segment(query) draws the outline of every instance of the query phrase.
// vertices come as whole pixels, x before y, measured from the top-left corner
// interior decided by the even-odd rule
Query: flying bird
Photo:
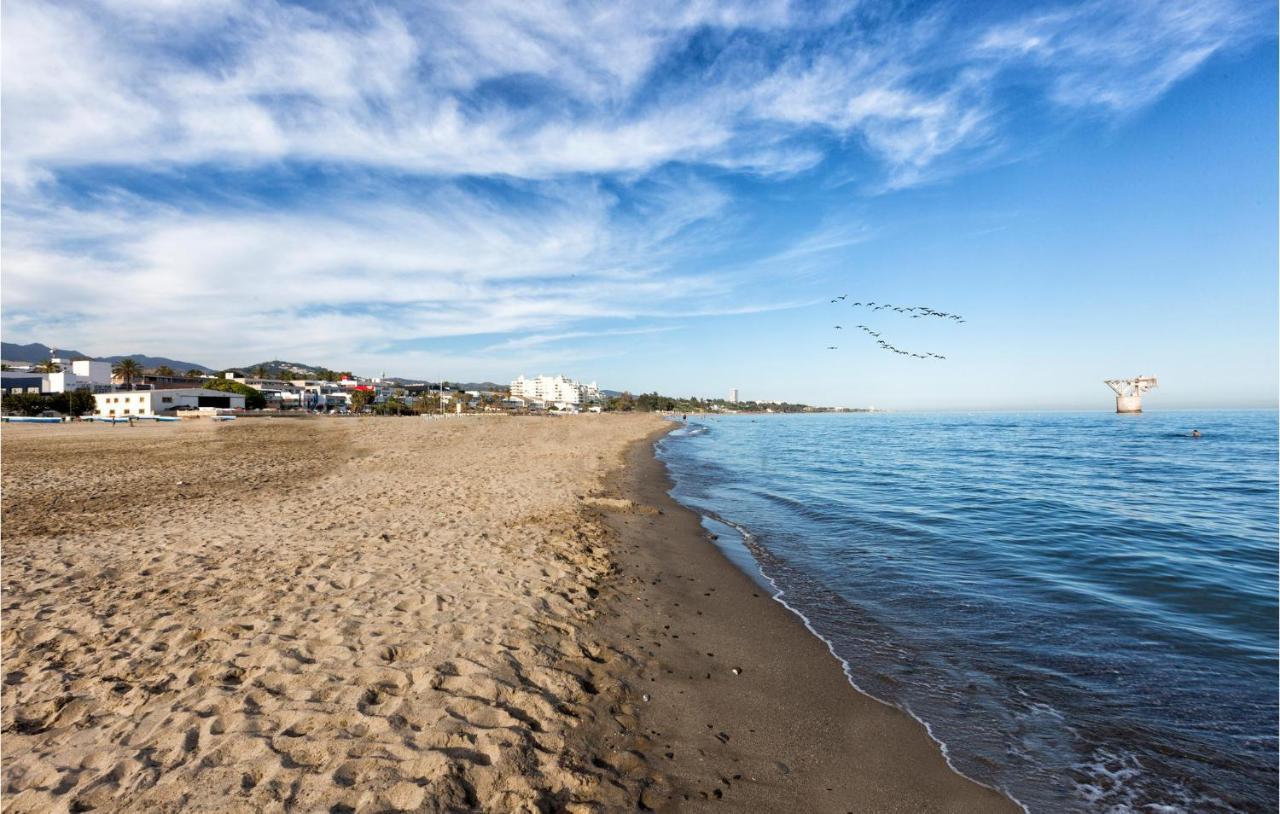
[[[825,349],[831,350],[835,350],[839,348],[836,346],[827,346],[828,347]]]

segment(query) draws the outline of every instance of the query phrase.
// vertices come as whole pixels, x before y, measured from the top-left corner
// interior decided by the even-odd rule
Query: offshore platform
[[[1157,379],[1153,376],[1140,376],[1129,379],[1107,379],[1104,383],[1116,393],[1116,413],[1141,413],[1141,395],[1157,386]]]

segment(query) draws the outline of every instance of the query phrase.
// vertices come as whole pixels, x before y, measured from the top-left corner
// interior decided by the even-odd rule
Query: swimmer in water
[[[1198,438],[1202,437],[1201,432],[1197,429],[1193,429],[1191,433],[1191,438]]]

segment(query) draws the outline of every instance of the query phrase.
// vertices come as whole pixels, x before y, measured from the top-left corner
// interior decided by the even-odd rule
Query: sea
[[[1248,812],[1277,810],[1277,515],[1277,411],[1152,412],[1130,416],[1099,412],[979,413],[857,413],[691,416],[656,447],[674,479],[673,497],[700,513],[720,548],[824,639],[855,687],[920,719],[956,771],[1007,793],[1031,812]]]

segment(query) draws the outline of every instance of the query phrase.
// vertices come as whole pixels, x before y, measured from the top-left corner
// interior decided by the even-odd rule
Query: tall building
[[[731,403],[738,403],[739,399],[739,392],[737,388],[733,388],[729,390],[729,394],[728,401]]]
[[[583,384],[562,375],[529,377],[520,376],[510,384],[511,395],[535,401],[560,405],[581,405],[601,401],[601,395],[596,383]]]

